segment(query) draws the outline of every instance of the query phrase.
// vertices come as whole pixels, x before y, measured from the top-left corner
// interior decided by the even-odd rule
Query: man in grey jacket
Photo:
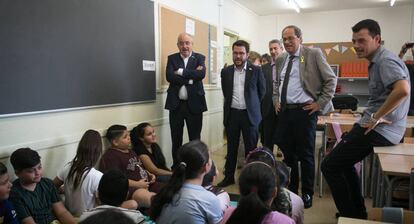
[[[299,185],[299,174],[298,161],[301,165],[302,198],[305,208],[310,208],[312,204],[315,170],[314,154],[317,118],[319,112],[325,113],[333,110],[333,106],[331,100],[334,94],[336,85],[336,77],[326,60],[320,49],[312,49],[301,45],[302,41],[302,32],[298,27],[291,25],[284,28],[282,32],[283,43],[286,51],[276,59],[277,76],[277,80],[274,84],[274,104],[279,114],[276,135],[276,142],[284,154],[284,162],[292,168],[290,190],[297,194]]]

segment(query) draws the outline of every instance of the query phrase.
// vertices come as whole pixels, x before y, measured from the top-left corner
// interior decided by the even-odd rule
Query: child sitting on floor
[[[295,222],[289,217],[276,211],[272,211],[270,207],[274,198],[277,196],[277,177],[274,172],[272,167],[262,162],[251,162],[244,167],[239,177],[239,190],[241,196],[237,208],[229,207],[226,211],[222,223],[232,224],[235,223],[264,224],[294,224]]]
[[[14,181],[10,196],[10,199],[15,208],[19,222],[26,224],[38,223],[39,224],[48,224],[57,219],[60,222],[64,224],[69,223],[76,223],[72,215],[65,207],[60,198],[52,180],[42,177],[42,166],[39,154],[35,151],[29,148],[20,148],[13,152],[10,159],[12,165],[18,178]]]
[[[202,184],[203,187],[208,190],[215,194],[218,198],[220,202],[220,208],[224,211],[229,207],[230,203],[230,198],[228,193],[221,188],[216,186],[213,186],[213,182],[217,179],[218,173],[219,173],[213,161],[212,160],[212,165],[210,170],[206,175],[205,173],[204,178]]]
[[[139,158],[142,162],[145,169],[157,176],[157,181],[162,182],[168,182],[172,174],[171,170],[167,169],[165,158],[160,147],[156,141],[156,135],[153,127],[149,123],[143,122],[145,123],[141,123],[132,129],[130,134],[133,147],[133,149]]]
[[[304,205],[302,200],[299,196],[287,189],[288,184],[290,179],[289,174],[288,168],[283,162],[275,160],[273,153],[265,147],[260,147],[250,152],[246,159],[246,163],[250,163],[256,161],[260,161],[265,163],[274,168],[275,172],[278,177],[279,185],[280,183],[279,190],[277,196],[273,201],[271,208],[276,211],[280,212],[289,216],[292,217],[297,224],[303,224]]]
[[[131,198],[138,202],[138,206],[148,208],[151,204],[151,199],[157,190],[158,186],[156,183],[156,176],[144,169],[141,162],[134,151],[130,150],[131,141],[129,133],[124,125],[113,125],[108,128],[106,136],[111,144],[111,147],[104,154],[101,159],[99,168],[101,172],[105,173],[107,171],[113,169],[117,169],[123,172],[127,176],[129,183],[129,194],[128,199]]]
[[[0,161],[0,223],[9,224],[16,224],[20,223],[18,222],[16,217],[16,213],[12,205],[8,200],[10,192],[12,185],[10,181],[10,179],[6,166],[2,163]]]
[[[194,224],[203,223],[215,224],[221,221],[223,212],[220,208],[220,203],[217,197],[212,193],[201,186],[204,175],[211,169],[211,162],[207,146],[202,142],[197,139],[183,145],[179,150],[178,158],[179,162],[171,178],[165,187],[153,198],[150,217],[159,224],[170,223],[190,223]]]
[[[95,208],[97,199],[96,195],[98,188],[99,182],[102,176],[102,173],[94,168],[102,153],[102,139],[100,133],[94,130],[87,130],[82,137],[78,145],[77,152],[75,158],[61,169],[53,181],[58,190],[62,185],[64,186],[65,200],[65,206],[73,215],[79,217],[85,210]]]
[[[89,210],[85,211],[80,218],[80,222],[88,218],[88,217],[97,213],[102,212],[112,209],[120,211],[134,221],[134,223],[144,223],[144,216],[137,210],[130,209],[126,209],[121,207],[122,204],[126,199],[128,195],[128,180],[126,176],[122,172],[118,170],[110,170],[102,176],[99,184],[98,191],[98,195],[101,205]],[[116,185],[116,187],[113,186]]]

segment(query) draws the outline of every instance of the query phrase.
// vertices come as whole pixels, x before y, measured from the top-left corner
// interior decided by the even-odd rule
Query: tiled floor
[[[334,202],[327,186],[323,184],[324,188],[324,193],[322,197],[319,197],[316,192],[318,192],[318,187],[315,183],[315,195],[313,201],[313,206],[309,209],[305,209],[305,224],[332,224],[337,223],[337,219],[335,218],[335,214],[337,211]],[[221,181],[223,177],[222,173],[225,161],[226,150],[226,146],[221,149],[212,152],[212,158],[220,172],[220,176],[218,178],[217,183]],[[238,194],[237,179],[235,184],[224,189],[230,193],[234,193]],[[372,207],[372,200],[366,197],[365,202],[368,210]],[[317,150],[320,146],[321,139],[318,136],[316,140],[317,144]],[[238,169],[235,176],[237,177],[240,170]],[[315,163],[318,161],[315,159]]]

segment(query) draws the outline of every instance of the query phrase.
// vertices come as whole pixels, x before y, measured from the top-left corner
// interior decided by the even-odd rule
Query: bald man
[[[170,111],[169,116],[172,145],[173,168],[177,166],[178,158],[177,160],[178,148],[182,145],[184,121],[186,123],[189,139],[190,140],[200,139],[202,124],[202,115],[204,111],[207,111],[207,107],[205,97],[202,80],[204,79],[206,71],[205,60],[205,56],[201,54],[193,52],[193,41],[191,36],[185,33],[180,33],[177,39],[177,45],[179,52],[168,56],[168,60],[166,70],[166,78],[169,83],[169,85],[165,108]]]

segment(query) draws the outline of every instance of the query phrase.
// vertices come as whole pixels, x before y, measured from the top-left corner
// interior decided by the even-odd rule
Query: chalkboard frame
[[[149,0],[48,0],[35,1],[14,0],[0,0],[0,50],[0,117],[5,117],[113,106],[152,102],[156,101],[156,71],[143,71],[142,60],[155,61],[154,3]]]

